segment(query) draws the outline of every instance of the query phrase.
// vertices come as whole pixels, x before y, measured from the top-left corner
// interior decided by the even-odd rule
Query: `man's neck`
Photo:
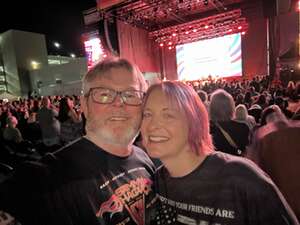
[[[132,151],[132,144],[124,145],[120,145],[116,144],[108,143],[104,141],[100,138],[92,134],[88,134],[84,137],[86,138],[101,148],[105,151],[113,155],[115,155],[121,157],[126,157],[130,155]]]

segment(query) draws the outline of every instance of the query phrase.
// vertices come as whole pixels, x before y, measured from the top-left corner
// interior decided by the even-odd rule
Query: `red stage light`
[[[162,47],[165,45],[162,43],[160,43],[159,46]]]
[[[172,36],[174,37],[178,34],[175,33],[173,33]]]
[[[207,25],[205,25],[205,29],[208,29],[210,27]]]
[[[242,26],[239,26],[238,29],[241,30],[242,28]]]
[[[243,35],[245,35],[245,32],[240,33]]]
[[[228,32],[232,32],[232,29],[229,29]]]
[[[172,45],[172,42],[169,42],[168,45]]]
[[[193,32],[197,32],[197,29],[193,29]]]
[[[298,11],[300,11],[300,0],[298,2]]]
[[[172,48],[172,46],[169,46],[168,49],[171,50]]]
[[[186,30],[185,34],[189,34],[188,30],[187,32]]]

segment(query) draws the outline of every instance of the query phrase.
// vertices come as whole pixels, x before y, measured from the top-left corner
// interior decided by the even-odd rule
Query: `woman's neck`
[[[188,175],[201,165],[207,156],[207,155],[202,153],[198,155],[191,151],[187,151],[182,154],[179,155],[175,158],[169,160],[167,159],[162,161],[164,165],[168,171],[171,177],[182,177]]]

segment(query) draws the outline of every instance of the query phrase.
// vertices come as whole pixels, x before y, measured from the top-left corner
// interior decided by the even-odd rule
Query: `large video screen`
[[[85,50],[87,58],[88,65],[88,69],[90,69],[92,67],[104,57],[106,57],[106,55],[104,52],[103,45],[102,47],[101,41],[99,37],[92,37],[88,40],[84,41]]]
[[[221,78],[223,77],[242,76],[241,33],[236,34],[228,35],[221,37],[180,45],[176,46],[177,71],[179,80],[192,80],[205,79],[209,76]]]

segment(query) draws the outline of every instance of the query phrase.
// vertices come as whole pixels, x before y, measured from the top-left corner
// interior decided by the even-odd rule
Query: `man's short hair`
[[[87,72],[83,78],[82,83],[82,85],[83,95],[87,93],[89,90],[89,84],[90,84],[97,79],[101,78],[101,77],[112,69],[115,69],[122,68],[127,70],[133,74],[135,74],[138,80],[139,84],[140,91],[144,91],[144,93],[147,89],[147,83],[146,83],[143,75],[136,65],[133,64],[127,60],[122,58],[112,57],[113,58],[108,58],[101,61],[93,67]]]

